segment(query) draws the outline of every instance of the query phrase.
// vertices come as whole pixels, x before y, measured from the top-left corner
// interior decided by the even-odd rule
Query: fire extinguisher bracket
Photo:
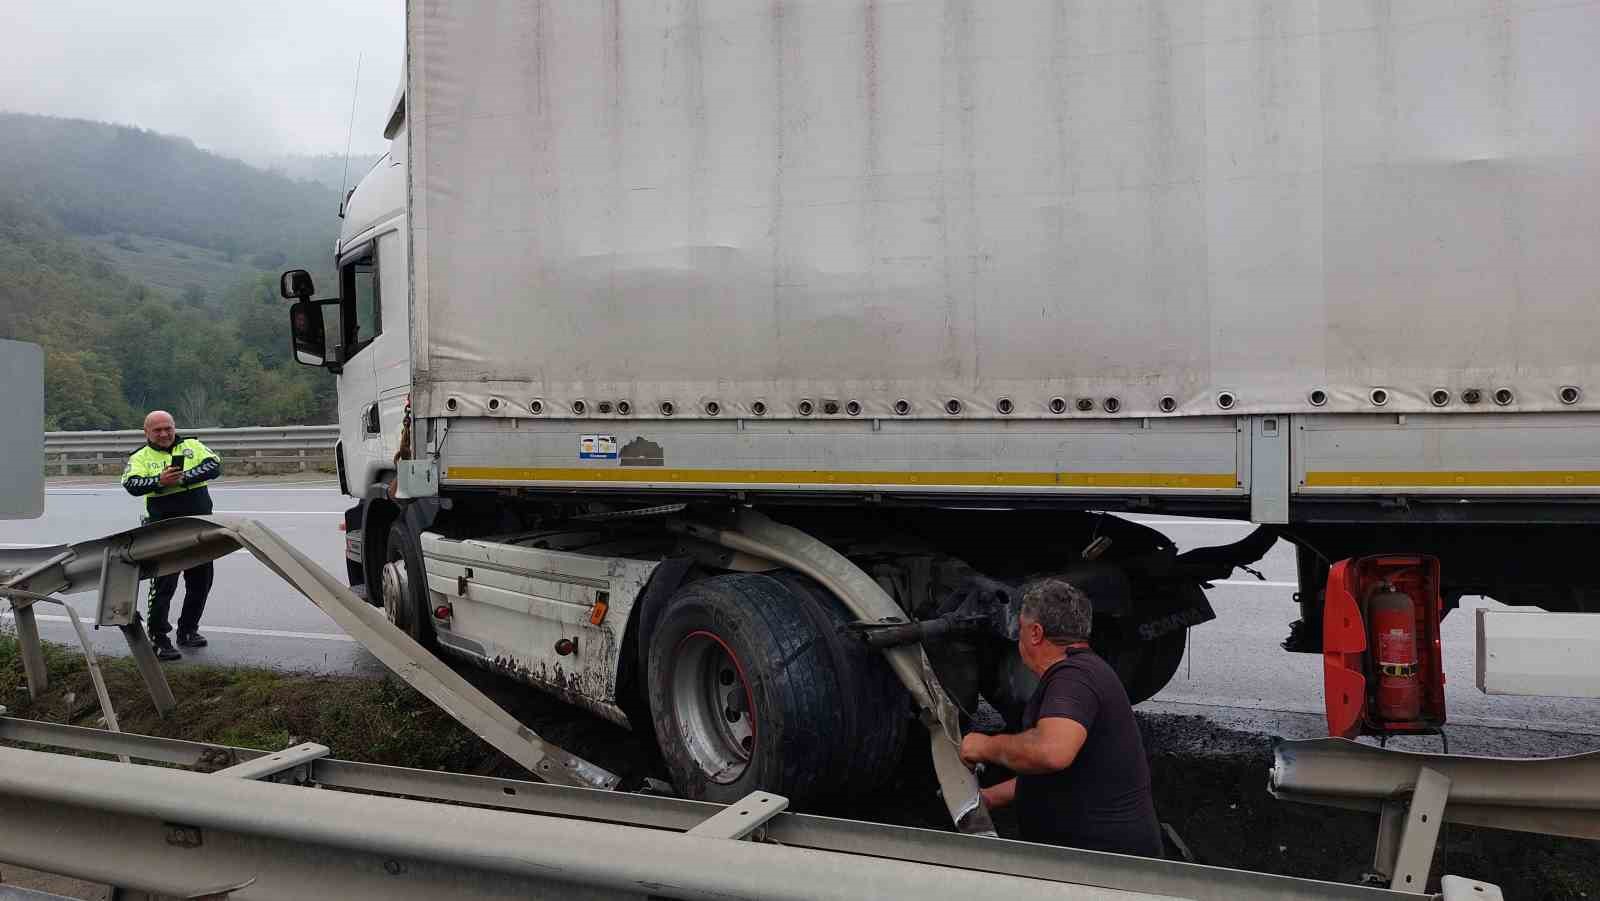
[[[1438,559],[1415,555],[1382,555],[1339,561],[1331,567],[1325,597],[1323,625],[1325,712],[1330,735],[1354,739],[1357,735],[1435,734],[1441,732],[1446,720],[1442,658],[1439,630],[1442,608]]]

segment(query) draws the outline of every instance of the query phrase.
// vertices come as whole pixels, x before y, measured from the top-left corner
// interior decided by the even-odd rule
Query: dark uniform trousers
[[[181,635],[197,631],[214,578],[214,564],[209,561],[181,572],[186,589],[180,615],[177,624],[177,631]],[[149,621],[149,631],[153,636],[167,636],[172,630],[169,618],[171,602],[175,594],[179,579],[179,573],[171,573],[153,580],[148,601]]]

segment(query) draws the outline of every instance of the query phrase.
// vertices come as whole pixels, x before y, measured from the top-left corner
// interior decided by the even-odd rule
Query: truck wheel
[[[385,550],[386,560],[381,572],[381,600],[387,619],[419,644],[431,650],[434,645],[434,630],[430,611],[426,577],[419,543],[403,520],[397,520],[390,526]]]
[[[735,574],[710,578],[684,587],[670,600],[650,640],[647,684],[651,713],[661,752],[681,796],[730,804],[757,789],[778,793],[800,806],[831,795],[841,772],[836,763],[848,750],[846,703],[853,700],[840,691],[839,675],[806,599],[769,575]]]
[[[910,697],[881,652],[874,650],[845,627],[854,619],[837,599],[810,579],[794,574],[785,574],[779,577],[795,594],[804,598],[822,637],[828,644],[844,703],[840,706],[848,721],[842,739],[834,744],[842,753],[833,772],[841,775],[836,787],[839,799],[847,803],[887,785],[899,766],[907,734],[913,723]]]
[[[1179,629],[1148,641],[1127,641],[1101,647],[1097,645],[1096,650],[1115,670],[1128,693],[1130,702],[1136,704],[1149,699],[1162,690],[1175,674],[1182,660],[1187,641],[1187,629]]]

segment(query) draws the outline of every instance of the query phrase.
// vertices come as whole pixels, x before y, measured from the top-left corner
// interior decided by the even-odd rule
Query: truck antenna
[[[363,54],[358,53],[358,58],[355,77],[355,82],[353,86],[351,110],[347,132],[347,144],[345,153],[343,173],[341,178],[340,199],[338,218],[343,219],[345,215],[345,208],[348,197],[346,191],[351,144],[353,139],[353,129],[356,107],[356,102],[359,91],[359,81]]]

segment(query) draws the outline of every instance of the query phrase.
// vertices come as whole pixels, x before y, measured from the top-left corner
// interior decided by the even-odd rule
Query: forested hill
[[[310,261],[328,257],[337,232],[338,190],[318,181],[290,179],[199,149],[189,140],[137,129],[84,121],[17,114],[0,114],[0,185],[22,188],[29,199],[72,233],[83,235],[128,234],[160,238],[240,256],[270,255]]]
[[[287,305],[276,294],[276,273],[292,265],[312,269],[325,291],[332,286],[332,246],[337,233],[338,188],[312,180],[295,180],[199,149],[187,140],[131,128],[74,120],[0,113],[0,336],[38,342],[46,348],[46,426],[51,429],[133,428],[150,407],[167,407],[177,415],[180,427],[331,422],[334,407],[331,376],[288,360]]]

